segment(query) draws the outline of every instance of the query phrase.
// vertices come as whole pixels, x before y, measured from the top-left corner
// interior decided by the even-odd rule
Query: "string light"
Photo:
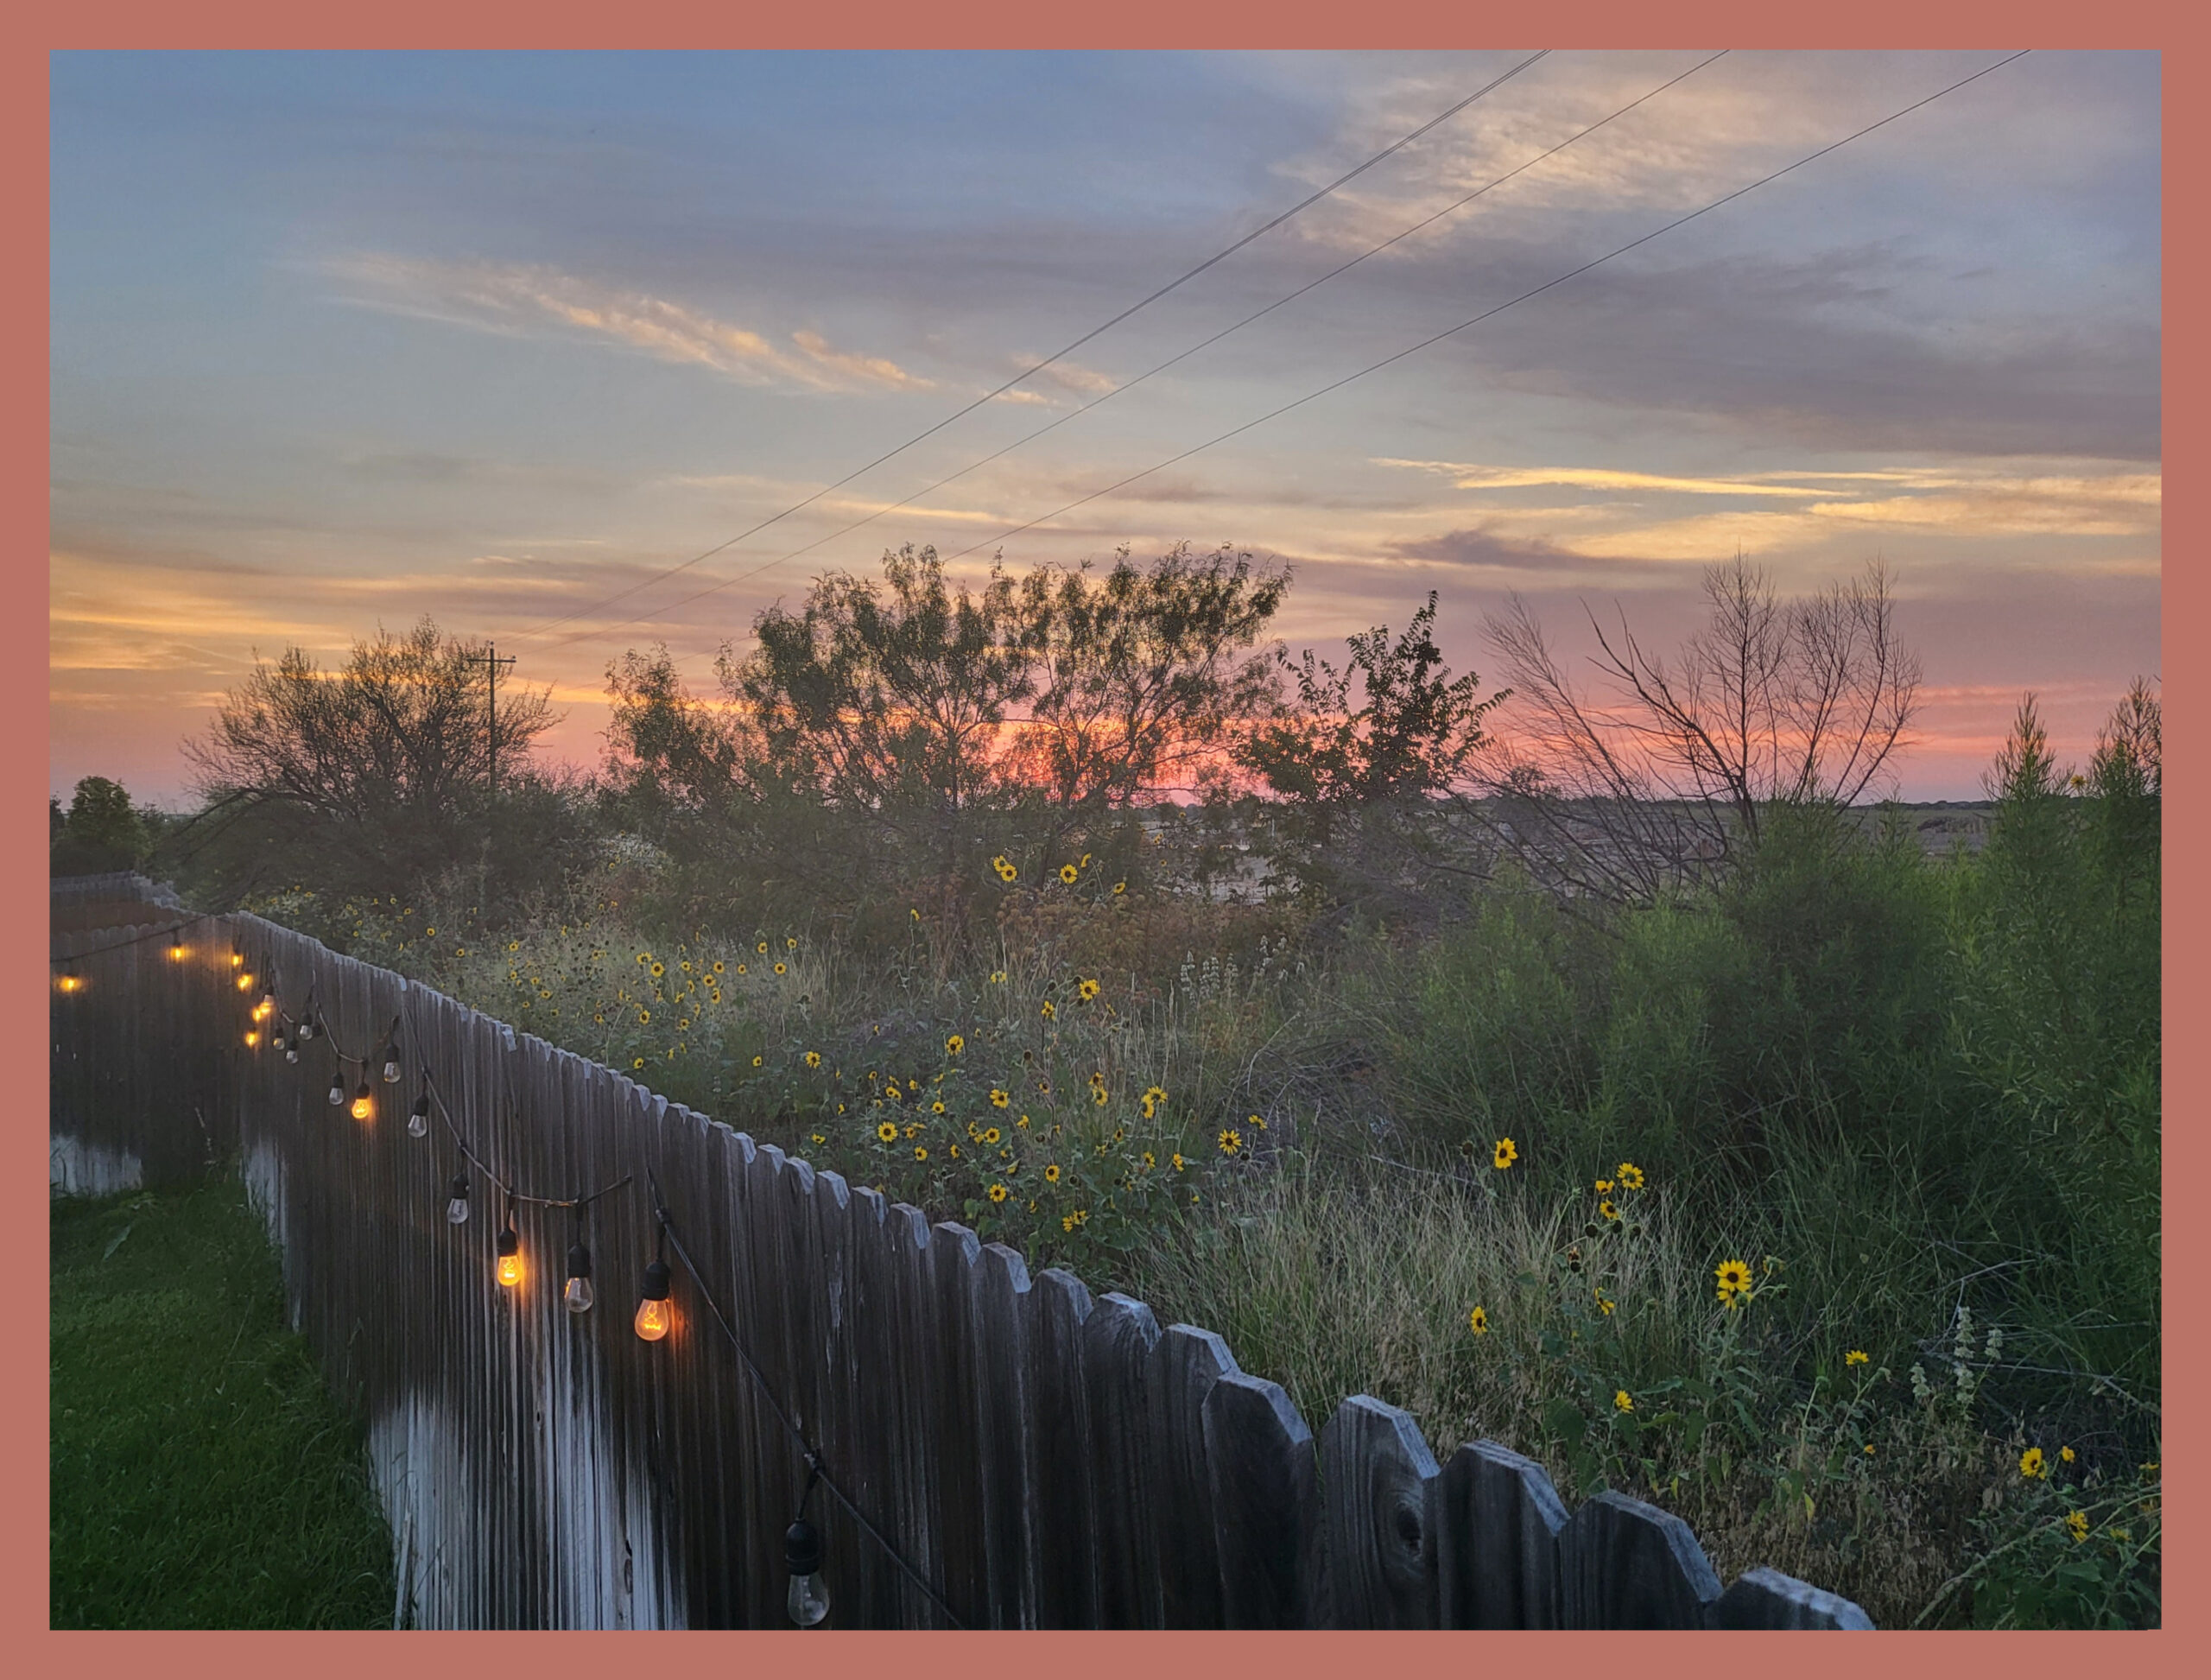
[[[73,993],[80,989],[82,983],[75,970],[73,961],[65,965],[57,982],[58,987],[63,993]]]
[[[673,1316],[670,1298],[671,1271],[662,1259],[656,1258],[645,1269],[641,1300],[633,1321],[637,1336],[649,1342],[665,1339],[672,1327]]]
[[[341,1071],[334,1071],[328,1094],[328,1102],[333,1107],[344,1106],[345,1099]]]
[[[240,949],[234,946],[230,954],[231,966],[235,969],[243,967],[244,960],[244,954]]]
[[[402,1075],[401,1065],[397,1058],[396,1049],[390,1049],[383,1064],[383,1077],[385,1083],[393,1084],[398,1083]]]
[[[248,1029],[244,1034],[244,1043],[250,1048],[257,1047],[260,1042],[261,1035],[257,1029]]]
[[[314,1036],[312,1018],[314,1011],[311,997],[301,1018],[297,1024],[296,1037],[301,1043],[311,1040]]]
[[[255,978],[250,971],[239,973],[236,981],[236,989],[243,993],[250,992]]]
[[[257,1013],[263,1019],[275,1011],[277,1005],[272,986],[265,989],[262,998],[257,1007]]]
[[[469,1182],[465,1173],[455,1176],[452,1183],[446,1214],[448,1223],[456,1226],[466,1223],[470,1214]]]
[[[409,1134],[415,1138],[424,1137],[428,1132],[430,1100],[427,1089],[415,1099],[411,1109],[407,1128]]]
[[[295,1024],[290,1041],[284,1046],[287,1062],[295,1064],[300,1061],[299,1043],[306,1035],[305,1023]]]
[[[523,1265],[519,1252],[519,1241],[513,1220],[513,1212],[510,1197],[506,1223],[497,1239],[497,1280],[503,1287],[514,1288],[520,1284],[523,1276]]]
[[[819,1531],[806,1519],[805,1512],[814,1488],[822,1474],[820,1461],[809,1448],[807,1455],[810,1473],[800,1500],[797,1515],[785,1533],[785,1562],[790,1577],[786,1600],[787,1612],[792,1622],[801,1628],[819,1626],[827,1616],[830,1607],[829,1594],[820,1573],[824,1550]]]
[[[364,1071],[357,1089],[349,1112],[356,1120],[367,1121],[374,1116],[374,1106],[371,1090]]]
[[[282,1024],[280,1023],[272,1031],[270,1042],[272,1049],[287,1052],[288,1059],[297,1060],[292,1050]]]
[[[168,954],[173,962],[182,962],[187,954],[187,948],[181,942],[172,942]]]
[[[591,1276],[592,1267],[588,1248],[580,1239],[569,1248],[567,1264],[567,1279],[563,1292],[563,1303],[572,1314],[580,1314],[590,1309],[594,1301]]]

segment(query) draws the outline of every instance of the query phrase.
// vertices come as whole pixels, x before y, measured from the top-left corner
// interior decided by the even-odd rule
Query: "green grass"
[[[395,1590],[390,1537],[367,1481],[360,1435],[326,1391],[303,1341],[286,1328],[276,1256],[236,1180],[174,1190],[54,1201],[51,1210],[51,1625],[68,1628],[354,1627],[389,1626]]]

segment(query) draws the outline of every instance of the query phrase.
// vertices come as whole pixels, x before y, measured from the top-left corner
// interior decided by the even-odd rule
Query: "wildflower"
[[[1866,1455],[1873,1455],[1876,1449],[1872,1443],[1869,1442],[1865,1444],[1863,1450]]]
[[[904,1129],[904,1136],[910,1140],[921,1135],[925,1129],[924,1125],[917,1121],[906,1125]]]
[[[1008,1199],[1010,1192],[1006,1185],[1002,1182],[993,1182],[985,1192],[989,1199],[994,1204],[1002,1203]]]
[[[817,1145],[825,1144],[827,1141],[826,1135],[817,1132],[811,1134],[811,1141]]]
[[[644,1065],[644,1061],[641,1056],[633,1060],[633,1069],[642,1069]]]
[[[928,1157],[928,1150],[924,1146],[916,1145],[913,1151],[915,1160],[918,1163],[925,1163]]]
[[[2065,1527],[2074,1542],[2078,1544],[2087,1538],[2089,1525],[2086,1512],[2077,1509],[2069,1512],[2064,1519]]]
[[[898,1128],[894,1123],[886,1120],[877,1125],[877,1134],[879,1141],[887,1144],[896,1141],[898,1134]]]
[[[1110,1094],[1105,1087],[1099,1086],[1093,1088],[1093,1097],[1095,1106],[1105,1106],[1110,1101]]]
[[[1086,1076],[1086,1083],[1094,1087],[1101,1086],[1106,1082],[1106,1077],[1101,1070],[1094,1070]]]
[[[1080,981],[1078,987],[1078,993],[1080,999],[1086,1002],[1094,999],[1100,990],[1099,982],[1094,979],[1084,979]]]
[[[712,964],[712,972],[716,974],[722,974],[725,971],[725,965],[724,961],[718,960]]]
[[[751,1065],[756,1068],[761,1068],[763,1063],[763,1057],[757,1054],[752,1059]]]
[[[746,963],[739,962],[735,968],[738,975],[744,976],[749,972]]]
[[[1613,1202],[1609,1200],[1600,1201],[1599,1210],[1602,1218],[1608,1221],[1618,1221],[1620,1216],[1619,1212]]]
[[[1156,1158],[1152,1151],[1146,1151],[1142,1153],[1142,1160],[1144,1170],[1148,1171],[1155,1169],[1156,1164]]]
[[[1030,1118],[1024,1113],[1018,1117],[1017,1125],[1022,1129],[1028,1129],[1030,1125]]]
[[[1623,1162],[1618,1167],[1616,1176],[1623,1188],[1631,1190],[1640,1190],[1644,1185],[1644,1175],[1643,1170],[1631,1163]]]
[[[786,942],[787,949],[795,950],[797,947],[798,941],[795,937],[787,936]]]
[[[1593,1291],[1594,1300],[1601,1314],[1608,1318],[1615,1312],[1617,1303],[1612,1298],[1606,1296],[1600,1289]]]
[[[1087,868],[1092,859],[1092,853],[1085,853],[1080,859],[1080,866]]]
[[[1074,864],[1062,865],[1059,873],[1063,883],[1073,884],[1078,878],[1079,872]]]
[[[1508,1138],[1497,1140],[1493,1151],[1493,1163],[1496,1170],[1504,1170],[1511,1167],[1518,1157],[1518,1151],[1513,1140]]]
[[[895,1101],[903,1100],[904,1094],[895,1080],[885,1085],[885,1094]]]
[[[2144,1474],[2156,1474],[2160,1469],[2160,1461],[2150,1461],[2143,1463],[2139,1467],[2140,1472]]]
[[[991,983],[1003,985],[1006,980],[1006,972],[1003,970],[992,971],[990,978]]]
[[[1616,1411],[1621,1413],[1631,1413],[1634,1409],[1634,1403],[1628,1392],[1623,1389],[1616,1391],[1613,1400]]]
[[[1217,1142],[1221,1151],[1225,1156],[1232,1157],[1238,1153],[1243,1144],[1240,1132],[1234,1129],[1224,1129],[1219,1135]]]
[[[1731,1301],[1736,1295],[1749,1292],[1752,1280],[1751,1271],[1745,1264],[1739,1259],[1731,1259],[1722,1263],[1715,1271],[1719,1295],[1722,1301]]]
[[[1071,1216],[1074,1226],[1079,1227],[1085,1225],[1089,1216],[1088,1209],[1077,1208]]]
[[[687,959],[680,962],[679,967],[681,971],[687,973],[692,971],[692,964]]]
[[[649,972],[654,979],[662,978],[665,973],[664,965],[656,960],[649,967]]]
[[[1000,863],[998,872],[1003,881],[1010,884],[1017,878],[1017,867],[1009,861]]]
[[[1594,1181],[1594,1189],[1600,1195],[1608,1195],[1614,1189],[1614,1181],[1602,1178]]]
[[[946,1040],[946,1049],[950,1056],[956,1057],[963,1053],[965,1043],[963,1036],[954,1032]]]
[[[984,1129],[979,1140],[988,1145],[996,1146],[1001,1143],[1002,1132],[998,1127],[993,1126]]]
[[[2128,1543],[2131,1539],[2131,1532],[2124,1527],[2113,1526],[2108,1531],[2110,1537],[2113,1540],[2121,1544]]]
[[[1483,1306],[1476,1305],[1472,1309],[1469,1315],[1470,1328],[1473,1334],[1479,1336],[1488,1334],[1490,1328],[1488,1317]]]
[[[1864,1365],[1869,1362],[1869,1355],[1862,1350],[1852,1349],[1846,1354],[1846,1366],[1853,1366]]]
[[[921,920],[920,914],[917,908],[912,908],[909,912],[913,920],[917,922]]]
[[[1074,1226],[1074,1217],[1070,1214],[1063,1217],[1061,1221],[1063,1232],[1071,1233]]]
[[[649,954],[641,953],[636,954],[635,960],[638,966],[643,967],[650,960]]]
[[[773,973],[779,977],[788,973],[787,965],[782,960],[778,960],[773,964]]]
[[[1170,1157],[1171,1165],[1175,1171],[1180,1172],[1185,1170],[1186,1163],[1182,1155],[1179,1152],[1175,1152]]]
[[[769,949],[768,942],[763,939],[757,942],[756,948],[757,953],[763,954],[767,953]]]
[[[1156,1104],[1151,1096],[1148,1094],[1142,1099],[1141,1108],[1144,1118],[1149,1120],[1156,1117]]]
[[[818,1051],[810,1050],[806,1053],[805,1061],[809,1068],[819,1068],[822,1058]]]
[[[2029,1447],[2021,1455],[2018,1461],[2019,1471],[2023,1477],[2031,1480],[2043,1477],[2048,1472],[2043,1451],[2038,1447]]]
[[[2075,1451],[2071,1447],[2062,1445],[2059,1451],[2059,1456],[2062,1461],[2068,1464],[2074,1462],[2076,1457]]]
[[[1125,879],[1116,883],[1112,889],[1112,892],[1116,895],[1125,893],[1126,884]]]
[[[1048,1183],[1055,1184],[1059,1182],[1061,1175],[1061,1170],[1056,1163],[1047,1166],[1043,1176]]]
[[[1263,1117],[1256,1113],[1247,1115],[1247,1123],[1256,1130],[1263,1132],[1268,1129],[1268,1124]]]
[[[1040,1014],[1047,1021],[1055,1018],[1055,1005],[1052,1000],[1047,999],[1041,1005]]]
[[[932,1102],[932,1113],[941,1114],[946,1113],[946,1106],[941,1100],[936,1100]]]

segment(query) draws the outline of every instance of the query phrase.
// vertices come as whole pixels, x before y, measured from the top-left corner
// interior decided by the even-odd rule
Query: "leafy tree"
[[[239,892],[309,882],[328,891],[379,895],[409,891],[466,867],[497,872],[512,882],[549,862],[548,834],[527,835],[552,815],[544,789],[524,769],[531,743],[556,720],[547,691],[516,685],[499,694],[496,741],[490,736],[480,643],[445,637],[427,617],[412,631],[356,643],[342,669],[325,673],[301,648],[288,649],[275,664],[263,663],[228,694],[206,736],[186,745],[206,808],[174,843],[187,859],[205,853],[219,891]],[[504,845],[498,831],[503,813],[521,829]],[[499,791],[496,809],[488,788],[495,762]]]
[[[51,870],[56,875],[93,874],[131,870],[138,861],[145,844],[145,832],[124,787],[109,779],[94,776],[78,782],[67,817],[60,815],[58,799],[52,801],[50,815],[59,821],[52,831]]]

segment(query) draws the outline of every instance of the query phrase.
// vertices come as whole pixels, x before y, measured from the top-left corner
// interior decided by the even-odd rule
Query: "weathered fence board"
[[[461,1627],[776,1626],[785,1622],[782,1537],[808,1481],[797,1429],[881,1539],[820,1487],[807,1509],[823,1537],[833,1626],[947,1626],[886,1544],[971,1626],[1867,1626],[1858,1607],[1770,1570],[1752,1570],[1725,1594],[1684,1524],[1615,1493],[1568,1514],[1539,1467],[1489,1442],[1463,1446],[1441,1470],[1410,1417],[1364,1395],[1346,1400],[1318,1441],[1277,1385],[1240,1372],[1225,1342],[1054,1269],[1031,1276],[1018,1254],[754,1140],[436,993],[247,915],[192,916],[135,878],[56,885],[50,950],[75,981],[51,1000],[52,1146],[56,1188],[100,1190],[189,1177],[233,1155],[280,1250],[288,1310],[338,1393],[359,1411],[402,1569],[395,1622]],[[649,1345],[630,1330],[640,1278],[657,1242],[649,1176],[707,1294],[672,1252],[674,1328]],[[510,1214],[495,1177],[558,1203],[632,1180],[582,1210],[524,1200],[513,1208],[525,1274],[514,1289],[494,1281],[495,1242]],[[288,1060],[250,1012],[266,987],[315,1034]],[[568,1250],[588,1246],[595,1304],[578,1314],[562,1305]],[[407,1130],[414,1098],[437,1093],[426,1136]],[[757,1379],[714,1322],[709,1294],[757,1367]],[[446,1218],[458,1174],[470,1180],[465,1223]],[[372,1112],[349,1112],[365,1071]],[[389,1037],[402,1077],[380,1077]],[[484,1164],[462,1163],[453,1131]]]

